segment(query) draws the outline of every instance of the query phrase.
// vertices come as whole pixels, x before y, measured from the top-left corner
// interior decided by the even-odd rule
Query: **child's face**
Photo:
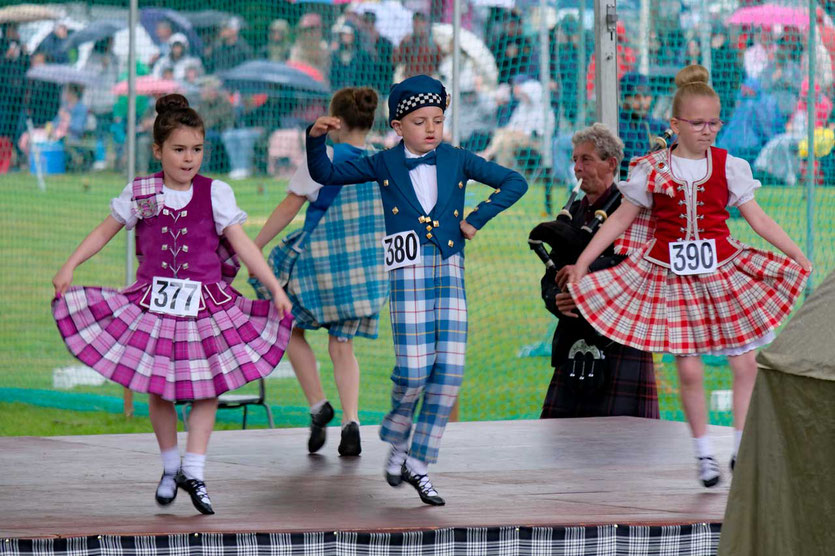
[[[434,106],[427,106],[407,114],[400,120],[392,120],[392,126],[397,134],[402,137],[405,145],[412,153],[420,155],[430,152],[439,145],[443,137],[445,116],[441,108]]]
[[[676,133],[682,156],[696,158],[704,156],[704,154],[713,143],[721,127],[720,113],[721,107],[719,99],[712,96],[702,95],[691,95],[683,99],[681,111],[678,117],[672,117],[670,121],[672,130]]]
[[[165,178],[165,183],[169,186],[188,188],[201,166],[204,154],[203,150],[204,136],[199,129],[187,127],[180,127],[172,131],[161,147],[155,143],[153,147],[154,155],[161,163]]]

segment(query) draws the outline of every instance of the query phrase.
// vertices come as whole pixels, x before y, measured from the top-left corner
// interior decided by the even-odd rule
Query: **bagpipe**
[[[573,189],[567,201],[558,214],[555,220],[541,223],[532,229],[529,235],[528,242],[529,247],[540,259],[545,265],[547,269],[559,270],[563,267],[574,263],[590,241],[592,236],[608,217],[613,208],[619,201],[621,197],[620,191],[615,191],[601,208],[595,211],[594,217],[590,222],[579,227],[572,224],[573,216],[570,211],[572,205],[575,201],[582,184],[582,178]],[[667,148],[667,144],[673,135],[672,130],[668,129],[661,135],[654,137],[649,152],[653,152]],[[550,246],[550,252],[544,245]]]

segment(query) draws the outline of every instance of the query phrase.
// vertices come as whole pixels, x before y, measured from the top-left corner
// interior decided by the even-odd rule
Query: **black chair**
[[[246,429],[248,406],[253,405],[258,405],[263,406],[267,414],[268,422],[270,428],[275,428],[274,422],[270,406],[267,403],[265,397],[265,382],[263,378],[258,381],[259,390],[258,394],[236,394],[227,392],[218,396],[218,409],[234,409],[243,408],[242,429]],[[182,402],[177,405],[181,405],[181,412],[185,430],[188,430],[188,410],[191,406],[191,402]]]

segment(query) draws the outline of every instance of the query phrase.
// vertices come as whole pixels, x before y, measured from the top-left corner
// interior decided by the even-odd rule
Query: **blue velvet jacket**
[[[472,179],[494,188],[494,192],[466,217],[467,223],[480,230],[489,220],[518,200],[527,191],[527,182],[519,173],[488,161],[468,151],[442,143],[436,148],[438,195],[437,203],[429,214],[425,214],[416,195],[405,162],[404,143],[369,157],[362,157],[336,164],[332,163],[326,154],[325,135],[314,139],[307,134],[307,156],[309,171],[313,180],[324,185],[341,185],[373,181],[379,183],[384,211],[387,234],[414,230],[423,244],[431,242],[439,248],[444,259],[464,249],[465,239],[460,230],[460,223],[464,218],[464,205],[467,180]]]

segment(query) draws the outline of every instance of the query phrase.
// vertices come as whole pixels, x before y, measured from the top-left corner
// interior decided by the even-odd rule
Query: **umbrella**
[[[33,80],[37,80],[61,84],[73,83],[88,86],[92,86],[97,83],[98,77],[94,72],[78,69],[70,65],[64,64],[41,64],[30,68],[26,73],[26,77]]]
[[[173,93],[182,91],[180,83],[174,80],[163,79],[148,75],[137,77],[135,84],[135,90],[137,95],[152,95]],[[126,80],[118,83],[112,88],[111,92],[116,95],[126,95],[128,92],[128,81]]]
[[[327,86],[315,80],[303,71],[294,68],[282,63],[263,60],[248,61],[228,70],[218,73],[219,77],[230,87],[243,92],[280,94],[289,90],[314,93],[326,95],[330,92]]]
[[[498,77],[498,69],[493,55],[484,43],[473,33],[465,29],[460,29],[460,44],[465,62],[469,61],[473,71],[482,77],[483,84],[489,89],[495,87]],[[441,23],[434,23],[432,27],[432,35],[434,40],[446,54],[450,54],[452,50],[453,28],[451,24]]]
[[[48,19],[57,19],[62,16],[56,11],[44,6],[29,4],[19,4],[5,7],[0,10],[0,23],[6,23],[15,22],[19,23],[36,21]]]
[[[214,27],[220,27],[233,17],[231,13],[218,10],[208,9],[210,10],[190,11],[179,12],[188,20],[194,28],[200,29]],[[244,26],[244,22],[241,20],[242,26]]]
[[[144,8],[139,11],[139,22],[145,28],[156,44],[162,43],[156,33],[156,27],[159,22],[166,21],[171,25],[172,31],[182,33],[187,37],[189,44],[189,50],[194,53],[202,52],[203,45],[192,24],[184,15],[172,9],[160,8]]]
[[[113,20],[103,20],[101,21],[96,21],[84,28],[71,34],[65,43],[64,48],[66,50],[77,47],[82,44],[89,42],[94,42],[113,35],[127,26],[124,22]]]
[[[298,61],[290,60],[285,63],[291,67],[299,70],[303,72],[309,76],[316,81],[320,82],[324,82],[324,76],[320,70],[308,64]]]
[[[778,24],[786,27],[790,26],[800,29],[808,28],[809,19],[808,10],[770,3],[756,6],[743,7],[735,11],[727,20],[728,25],[747,25],[759,27],[771,27]]]

